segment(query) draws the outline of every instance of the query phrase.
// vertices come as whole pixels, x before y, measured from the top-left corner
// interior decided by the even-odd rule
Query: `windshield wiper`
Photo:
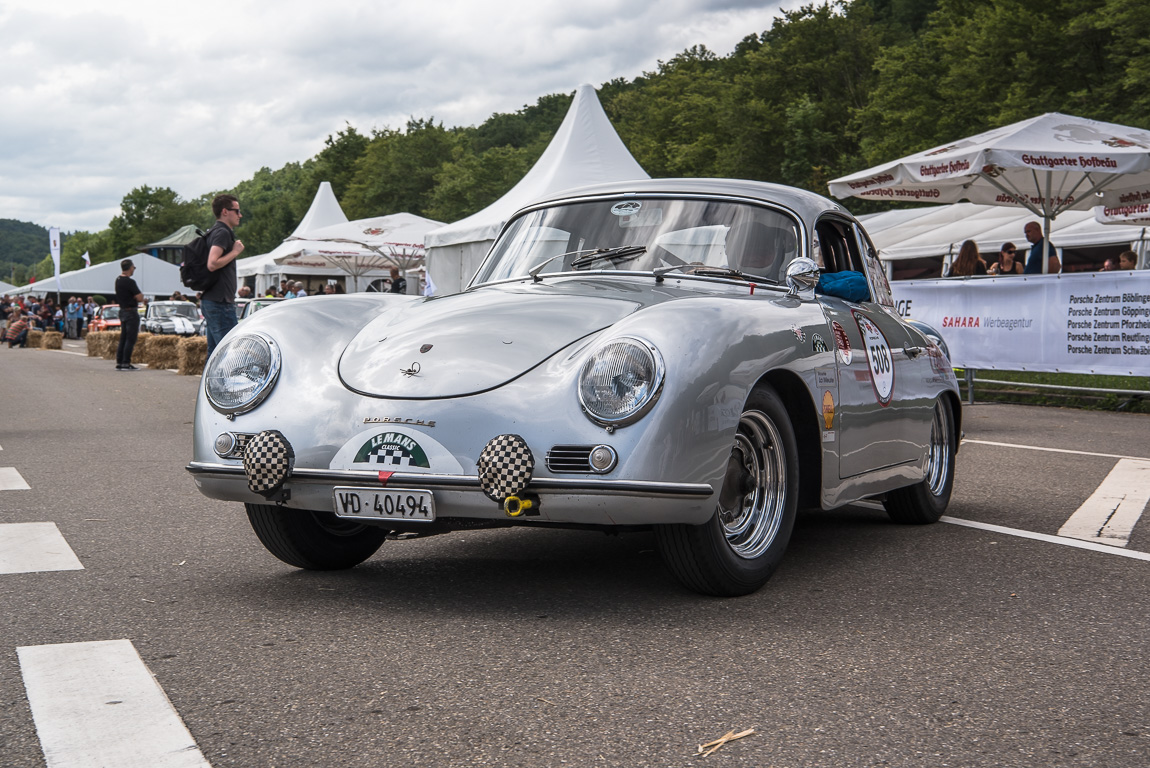
[[[545,260],[528,271],[529,276],[533,278],[534,282],[542,282],[540,274],[547,265],[560,258],[582,254],[589,254],[573,260],[571,266],[574,270],[604,258],[615,258],[629,256],[637,256],[646,251],[645,246],[623,246],[614,248],[583,249],[563,253],[555,255]]]
[[[739,270],[727,267],[713,267],[694,264],[682,264],[678,265],[656,268],[653,272],[657,282],[663,282],[666,274],[680,270],[690,274],[708,277],[731,277],[748,281],[777,285],[777,281],[772,279],[752,274],[744,273]]]
[[[596,250],[589,255],[574,260],[571,265],[574,270],[604,259],[633,259],[646,252],[646,247],[641,245],[633,245],[610,248],[601,248]]]

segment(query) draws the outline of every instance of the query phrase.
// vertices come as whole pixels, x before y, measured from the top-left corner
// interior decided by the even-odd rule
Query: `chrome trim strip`
[[[706,497],[714,494],[710,484],[697,484],[598,479],[534,478],[530,484],[530,490],[560,493],[616,493]],[[378,471],[364,470],[327,470],[295,468],[288,481],[311,483],[332,483],[360,485],[375,488],[379,488]],[[457,488],[480,490],[478,476],[408,473],[393,473],[387,486],[422,488],[426,487]],[[193,461],[186,466],[186,470],[193,475],[206,475],[246,477],[243,466]]]

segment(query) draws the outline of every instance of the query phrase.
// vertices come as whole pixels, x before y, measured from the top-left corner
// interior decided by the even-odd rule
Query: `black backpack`
[[[207,233],[197,227],[197,236],[183,247],[183,260],[180,266],[180,276],[182,284],[195,291],[207,291],[216,283],[219,276],[218,272],[213,272],[208,269],[208,262],[209,248]]]

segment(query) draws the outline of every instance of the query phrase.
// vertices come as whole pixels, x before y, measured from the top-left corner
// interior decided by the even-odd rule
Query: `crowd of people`
[[[78,339],[90,323],[99,307],[91,295],[85,298],[74,296],[69,298],[65,306],[58,306],[52,296],[46,296],[41,300],[34,296],[23,296],[11,297],[5,294],[0,301],[0,324],[5,332],[0,337],[10,346],[26,346],[28,330],[54,330],[62,333],[68,338]]]
[[[1047,251],[1049,275],[1059,273],[1063,267],[1053,245],[1045,246],[1041,223],[1032,220],[1025,225],[1024,234],[1031,247],[1023,259],[1013,241],[1003,243],[996,259],[989,265],[973,240],[967,240],[962,243],[958,254],[949,266],[943,269],[943,277],[967,277],[983,275],[1002,276],[1043,273],[1043,251]],[[1117,259],[1107,258],[1100,271],[1135,270],[1137,263],[1137,253],[1128,250],[1120,253]]]

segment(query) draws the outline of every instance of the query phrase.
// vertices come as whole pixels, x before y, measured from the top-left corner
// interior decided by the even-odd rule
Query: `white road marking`
[[[1112,546],[1063,537],[1037,533],[995,525],[960,519],[947,516],[942,516],[939,521],[962,526],[984,530],[1006,535],[1021,537],[1070,547],[1083,549],[1145,561],[1150,561],[1150,553],[1122,549]]]
[[[50,522],[35,523],[13,523],[0,525],[0,574],[6,574],[72,570],[82,570],[83,566],[54,523]]]
[[[1150,460],[1148,458],[1114,454],[1088,452],[1075,450],[1051,448],[1035,446],[969,439],[963,439],[962,444],[976,444],[1021,449],[1049,452],[1072,454],[1079,455],[1121,459],[1125,458],[1145,460]]]
[[[0,491],[7,490],[30,490],[30,487],[15,467],[0,467]]]
[[[17,653],[32,714],[48,768],[211,768],[178,713],[129,640],[118,640],[19,647]]]
[[[1150,461],[1121,459],[1094,492],[1076,511],[1058,531],[1058,535],[1116,546],[1126,546],[1134,528],[1150,500]]]

